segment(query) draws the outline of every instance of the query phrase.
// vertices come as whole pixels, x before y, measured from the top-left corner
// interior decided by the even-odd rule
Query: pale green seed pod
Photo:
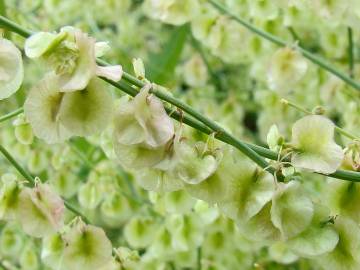
[[[187,84],[193,87],[201,87],[205,86],[208,80],[208,73],[207,68],[204,62],[199,54],[196,54],[188,60],[184,65],[183,69],[184,79]]]
[[[281,234],[277,227],[275,227],[271,220],[271,216],[270,212],[272,203],[270,202],[263,207],[259,213],[252,217],[249,221],[245,222],[241,222],[241,220],[237,220],[237,224],[240,232],[244,237],[255,242],[262,242],[263,245],[270,244],[281,239]]]
[[[116,227],[123,223],[131,217],[132,213],[132,207],[127,199],[123,196],[118,193],[114,192],[113,193],[105,197],[100,209],[105,221],[108,225]]]
[[[18,228],[17,224],[11,223],[7,223],[7,225],[2,229],[0,237],[0,251],[2,255],[8,256],[14,258],[18,258],[19,255],[24,245],[24,236],[22,233],[20,228]]]
[[[236,170],[237,174],[235,178],[231,178],[227,179],[229,187],[229,190],[226,197],[218,203],[220,210],[227,216],[235,220],[241,220],[241,222],[245,222],[260,212],[263,207],[271,200],[275,192],[275,185],[272,175],[260,169],[253,163],[247,160],[242,160],[236,164]]]
[[[360,265],[360,255],[359,251],[360,247],[360,232],[359,225],[350,219],[343,217],[338,217],[335,221],[335,229],[339,236],[339,240],[336,246],[332,251],[321,256],[316,257],[315,259],[320,265],[326,269],[333,270],[354,270],[359,269]]]
[[[344,154],[341,147],[334,142],[334,131],[335,125],[328,119],[323,116],[317,115],[308,115],[295,122],[292,129],[292,145],[294,148],[295,152],[292,156],[291,161],[294,166],[326,174],[334,173],[339,166],[340,166],[344,156]]]
[[[145,189],[150,191],[161,192],[170,192],[180,190],[184,187],[183,181],[179,179],[172,174],[166,171],[158,169],[144,169],[135,173],[135,178],[138,184]]]
[[[30,145],[33,141],[34,136],[30,125],[26,120],[24,115],[22,114],[20,115],[19,115],[13,123],[14,127],[15,125],[15,131],[14,129],[15,135],[15,136],[20,143],[26,145]]]
[[[24,124],[15,127],[15,135],[18,141],[23,144],[25,145],[29,145],[32,144],[34,138],[31,126],[30,124]]]
[[[95,209],[100,203],[103,199],[103,195],[104,195],[102,191],[99,187],[99,184],[92,182],[86,182],[88,183],[84,184],[79,188],[78,193],[78,200],[81,206],[86,209]]]
[[[67,244],[65,248],[63,262],[66,270],[72,270],[85,269],[92,270],[96,270],[110,261],[112,257],[112,245],[110,241],[107,237],[103,229],[92,225],[85,225],[81,220],[64,235]]]
[[[29,242],[22,251],[20,255],[19,261],[22,268],[24,269],[35,270],[39,269],[40,263],[40,261],[37,253],[33,243]]]
[[[61,102],[61,106],[59,112],[59,116],[60,120],[66,128],[68,130],[73,134],[79,136],[88,136],[93,134],[102,132],[105,129],[112,118],[113,108],[113,101],[111,95],[101,82],[100,79],[92,79],[84,90],[74,92],[65,94]]]
[[[330,211],[326,207],[319,205],[315,204],[315,210],[313,218],[310,225],[301,233],[295,237],[288,240],[287,245],[295,255],[296,253],[298,256],[305,257],[314,258],[321,255],[331,252],[336,246],[339,240],[339,236],[333,224],[329,222]]]
[[[175,214],[168,217],[166,221],[166,225],[167,229],[171,232],[172,238],[172,246],[174,250],[181,251],[188,251],[194,248],[198,247],[202,244],[204,235],[202,229],[201,230],[202,225],[200,222],[200,218],[193,214],[185,215],[181,215]]]
[[[64,125],[60,116],[60,112],[64,95],[64,93],[59,93],[58,81],[54,74],[49,74],[30,90],[24,105],[25,114],[33,129],[35,136],[42,139],[51,144],[64,141],[73,135]]]
[[[282,48],[276,51],[272,57],[269,67],[268,71],[267,76],[269,87],[273,90],[279,91],[281,93],[285,93],[289,91],[305,76],[307,69],[307,62],[300,52],[295,49],[286,47],[287,48]]]
[[[188,193],[183,190],[179,190],[179,191],[170,192],[165,194],[164,197],[164,203],[166,212],[170,213],[174,213],[183,214],[190,212],[193,206],[195,205],[196,199],[192,198]]]
[[[28,234],[34,237],[44,237],[60,230],[64,223],[64,209],[65,209],[63,200],[56,194],[48,184],[44,184],[37,182],[36,186],[31,189],[26,187],[21,191],[19,205],[18,218],[21,223],[23,230]]]
[[[133,217],[126,225],[124,228],[124,237],[131,247],[136,248],[144,248],[150,245],[154,239],[155,235],[155,233],[157,230],[157,226],[153,220],[148,218],[143,218]]]
[[[22,58],[20,50],[10,41],[1,37],[0,38],[0,96],[0,100],[8,98],[18,90],[23,82],[24,74]]]
[[[299,259],[299,257],[290,250],[286,243],[282,242],[277,242],[275,243],[269,247],[269,254],[271,259],[282,264],[289,264],[293,263]]]
[[[200,183],[205,180],[213,174],[217,169],[222,157],[221,152],[217,153],[211,150],[207,151],[207,145],[201,142],[199,142],[194,146],[189,145],[189,144],[182,140],[175,140],[175,144],[174,148],[176,163],[173,170],[174,176],[182,180],[186,183],[191,185],[195,185]]]
[[[146,0],[144,3],[144,9],[149,17],[162,21],[162,22],[174,25],[181,25],[188,22],[192,19],[197,15],[200,8],[199,5],[198,0],[186,0],[182,1],[178,0],[162,0],[158,1],[154,0]]]
[[[79,179],[74,173],[70,172],[66,169],[63,169],[59,171],[49,180],[51,185],[59,194],[65,198],[70,198],[74,196],[78,191],[78,188],[80,183]]]
[[[47,266],[53,269],[57,269],[61,270],[64,269],[63,266],[63,255],[64,249],[66,244],[61,234],[53,234],[43,238],[42,244],[41,257],[41,261]]]
[[[17,179],[9,179],[9,181],[3,181],[2,179],[2,186],[0,190],[0,219],[3,220],[12,220],[16,219],[19,207],[20,207],[20,193],[22,189],[22,188],[16,180]]]
[[[30,172],[36,175],[40,174],[40,173],[46,169],[48,164],[47,163],[48,158],[46,152],[42,151],[33,150],[30,154],[30,156],[28,160],[28,164],[27,165]]]
[[[292,181],[285,184],[279,183],[275,194],[272,200],[271,213],[271,220],[275,226],[279,229],[282,235],[283,239],[288,239],[293,237],[304,231],[311,223],[314,213],[314,206],[310,198],[305,191],[297,181]]]

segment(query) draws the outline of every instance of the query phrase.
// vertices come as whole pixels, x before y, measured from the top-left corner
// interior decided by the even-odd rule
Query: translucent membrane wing
[[[111,120],[113,111],[113,102],[111,94],[106,89],[102,89],[104,86],[99,79],[95,79],[91,80],[87,87],[83,90],[73,92],[64,94],[59,113],[59,119],[69,131],[75,135],[82,136],[88,136],[93,134],[102,132]]]
[[[35,135],[49,143],[56,143],[61,142],[69,138],[73,135],[64,125],[59,115],[64,94],[59,92],[59,90],[56,77],[52,74],[49,74],[30,90],[24,105],[24,112],[33,129]]]
[[[24,75],[23,65],[21,53],[19,49],[10,41],[4,38],[0,38],[0,100],[10,97],[13,94],[19,89],[23,81]]]
[[[271,220],[275,226],[280,230],[284,239],[287,239],[295,236],[303,231],[310,225],[314,212],[314,207],[310,197],[307,196],[305,192],[302,188],[299,182],[293,181],[286,184],[279,183],[278,189],[275,195],[272,200],[271,215]]]
[[[295,154],[292,155],[292,164],[296,167],[307,169],[325,174],[329,174],[335,172],[342,162],[344,155],[341,147],[334,142],[334,124],[328,119],[319,115],[308,115],[299,120],[293,125],[292,132],[292,143],[295,149]]]

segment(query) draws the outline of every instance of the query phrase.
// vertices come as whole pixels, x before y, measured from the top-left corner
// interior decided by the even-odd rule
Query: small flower
[[[21,192],[20,197],[20,205],[18,217],[22,225],[24,231],[28,234],[35,237],[43,237],[60,230],[62,228],[64,220],[64,201],[53,191],[49,185],[38,182],[34,188],[29,188],[25,187]]]
[[[341,147],[334,142],[334,131],[335,125],[328,119],[322,116],[316,115],[308,115],[299,120],[293,125],[292,132],[292,144],[295,152],[292,156],[291,161],[294,167],[298,167],[326,174],[329,174],[335,172],[337,168],[341,165],[344,155]]]
[[[24,75],[23,65],[21,53],[17,47],[10,41],[6,39],[0,37],[0,100],[10,97],[13,94],[19,89],[23,81]]]

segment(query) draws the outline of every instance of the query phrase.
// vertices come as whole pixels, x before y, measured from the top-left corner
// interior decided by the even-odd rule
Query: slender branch
[[[354,76],[354,51],[353,36],[353,32],[351,27],[349,27],[347,28],[348,38],[348,55],[349,73],[350,77],[353,78]]]
[[[204,122],[197,118],[197,114],[192,114],[185,110],[183,106],[178,106],[178,102],[174,104],[168,100],[167,96],[158,95],[158,97],[186,111],[196,119],[194,119],[186,115],[182,115],[176,111],[172,112],[171,108],[165,106],[168,112],[171,113],[171,117],[188,125],[206,134],[215,133],[211,126],[207,126]],[[234,140],[232,136],[230,138],[223,133],[217,132],[214,136],[223,142],[238,148],[238,142],[254,153],[266,158],[274,160],[277,160],[278,154],[267,148],[252,144],[246,143],[236,139]],[[143,87],[145,83],[139,80],[133,76],[125,72],[124,72],[122,81],[116,82],[103,78],[102,79],[122,91],[134,97],[139,91],[123,81],[124,80],[138,87]],[[359,172],[343,170],[338,170],[334,173],[326,176],[349,181],[360,182],[360,174]],[[10,30],[24,37],[28,37],[32,32],[25,29],[0,15],[0,25],[4,25]],[[98,63],[102,65],[107,65],[107,63],[98,59]],[[173,97],[171,101],[175,100]],[[201,118],[203,118],[201,114]]]
[[[288,45],[288,43],[280,38],[262,30],[256,27],[250,23],[244,20],[235,14],[231,12],[228,8],[214,0],[208,0],[210,4],[220,11],[222,13],[227,15],[237,22],[244,26],[249,30],[261,37],[279,46],[283,47]],[[299,45],[297,48],[302,54],[305,57],[322,68],[326,70],[345,82],[357,90],[360,90],[360,83],[350,77],[346,74],[338,70],[330,64],[321,58],[310,52],[305,49]]]
[[[197,248],[197,268],[195,269],[199,270],[202,270],[202,262],[201,264],[202,256],[202,248],[201,246]]]
[[[1,145],[0,146],[0,151],[3,155],[16,169],[33,187],[35,184],[35,178],[21,166],[5,148]],[[65,200],[64,199],[64,204],[68,210],[79,216],[87,223],[89,223],[89,220],[82,214],[73,206],[70,203]]]
[[[308,115],[314,114],[312,112],[292,102],[285,99],[282,99],[281,102],[282,103],[285,105],[288,105]],[[360,140],[357,136],[353,135],[350,133],[339,127],[335,125],[335,131],[342,135],[351,139],[352,140]]]
[[[0,146],[0,151],[3,155],[15,168],[31,185],[33,185],[35,184],[35,180],[33,176],[22,167],[12,156],[1,144]]]
[[[12,118],[22,113],[23,113],[23,108],[19,108],[11,112],[0,117],[0,123],[7,120]]]

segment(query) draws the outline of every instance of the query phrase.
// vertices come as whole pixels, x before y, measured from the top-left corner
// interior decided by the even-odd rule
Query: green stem
[[[3,155],[15,168],[31,185],[33,185],[35,184],[35,180],[33,176],[22,167],[12,156],[1,144],[0,146],[0,151]]]
[[[22,113],[23,113],[23,108],[19,108],[11,112],[0,117],[0,123],[7,120],[12,118]]]
[[[203,248],[199,247],[197,249],[197,268],[195,269],[200,270],[202,269],[202,262],[201,264],[202,256],[202,249]]]
[[[33,187],[35,184],[35,178],[24,169],[12,156],[1,144],[0,147],[0,151],[3,155],[16,169]],[[69,203],[65,200],[64,199],[64,204],[68,210],[69,210],[74,213],[74,214],[79,216],[87,223],[89,223],[89,220],[74,207]]]
[[[285,99],[281,99],[281,103],[285,104],[283,105],[288,105],[308,115],[314,114],[313,113],[306,109],[292,102]],[[357,136],[355,136],[341,128],[337,126],[335,126],[335,131],[342,135],[351,139],[352,140],[360,140]]]
[[[349,27],[347,28],[348,36],[348,55],[349,73],[350,77],[353,78],[354,76],[354,53],[353,36],[353,32],[351,27]]]
[[[213,129],[204,124],[200,119],[194,119],[175,111],[170,115],[175,119],[184,123],[206,134],[210,134],[213,133]],[[260,146],[247,143],[239,141],[241,145],[245,145],[246,148],[257,154],[269,159],[277,160],[278,154],[266,148]],[[327,176],[335,178],[349,181],[360,182],[360,173],[358,172],[342,170],[337,170],[336,172]],[[27,30],[3,17],[4,16],[0,16],[0,25],[5,25],[8,29],[25,37],[29,36],[32,32]],[[134,97],[139,91],[126,83],[122,81],[118,82],[114,82],[105,78],[101,78],[105,81],[124,92]],[[140,88],[146,84],[133,76],[125,72],[122,79]],[[229,139],[224,133],[217,133],[215,137],[223,142],[231,145],[237,148],[237,142],[240,140],[231,140],[231,136]],[[101,60],[98,60],[98,63],[102,65],[107,65],[107,63]],[[171,108],[167,107],[166,108],[169,113],[172,112]],[[167,99],[162,99],[170,103]]]
[[[244,20],[235,14],[231,12],[228,8],[214,0],[208,0],[210,4],[220,11],[222,13],[227,15],[237,22],[245,27],[249,30],[261,37],[279,46],[284,47],[288,45],[287,42],[275,36],[256,27],[250,23]],[[345,82],[357,90],[360,90],[360,83],[350,77],[346,74],[338,70],[321,58],[310,52],[305,49],[299,45],[297,48],[302,54],[305,57],[322,68],[326,70]]]

